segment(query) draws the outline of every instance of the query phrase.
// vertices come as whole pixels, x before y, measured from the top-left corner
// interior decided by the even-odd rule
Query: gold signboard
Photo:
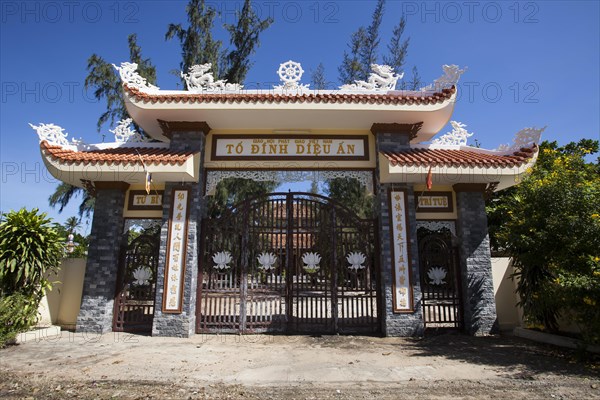
[[[128,210],[162,210],[162,205],[163,191],[153,191],[149,194],[144,190],[130,190],[129,193]]]
[[[368,136],[364,135],[213,135],[212,140],[212,148],[211,157],[212,161],[225,160],[275,160],[279,159],[292,160],[369,160]]]
[[[420,194],[416,194],[417,202],[417,212],[453,212],[453,203],[452,192],[424,192]]]

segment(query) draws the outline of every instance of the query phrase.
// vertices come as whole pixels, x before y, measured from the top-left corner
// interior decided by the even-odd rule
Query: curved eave
[[[195,154],[180,164],[147,164],[145,170],[141,163],[116,162],[92,163],[65,161],[55,158],[43,150],[41,150],[43,162],[52,176],[60,181],[83,188],[83,181],[122,182],[133,184],[145,184],[146,178],[146,170],[152,174],[152,179],[154,183],[167,182],[199,182],[199,172],[200,153]]]
[[[326,130],[369,130],[373,123],[389,123],[412,124],[424,122],[414,142],[427,141],[437,134],[449,121],[453,112],[456,96],[456,90],[446,99],[428,104],[411,104],[411,100],[404,104],[379,104],[367,101],[363,102],[265,101],[218,101],[192,102],[183,100],[171,101],[163,101],[160,94],[148,96],[152,101],[147,98],[141,98],[132,93],[126,87],[125,92],[126,107],[130,116],[151,136],[158,140],[167,141],[157,120],[170,121],[205,122],[214,130],[296,130],[303,131]]]
[[[431,166],[432,180],[434,185],[452,185],[458,183],[481,183],[490,184],[499,183],[495,188],[495,192],[515,185],[521,182],[523,176],[529,168],[533,167],[537,159],[538,152],[536,152],[523,164],[508,167],[494,166],[460,166],[438,165],[434,166],[424,165],[415,166],[399,165],[393,165],[383,154],[379,154],[379,160],[381,167],[381,174],[380,178],[382,183],[425,183]]]

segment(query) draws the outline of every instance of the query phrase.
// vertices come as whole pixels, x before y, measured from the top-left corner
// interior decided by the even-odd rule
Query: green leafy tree
[[[58,233],[44,212],[40,214],[38,209],[30,210],[22,209],[17,212],[13,211],[3,215],[3,220],[0,224],[0,346],[4,345],[8,340],[12,339],[20,332],[25,331],[37,323],[39,304],[45,293],[52,285],[49,277],[58,271],[61,259],[64,254],[64,246]]]
[[[231,83],[243,83],[252,64],[250,58],[260,44],[260,34],[268,28],[274,21],[270,18],[260,20],[254,11],[250,0],[245,0],[241,10],[237,15],[237,24],[223,24],[230,36],[230,42],[234,47],[230,50],[221,51],[222,44],[221,40],[214,40],[212,32],[217,11],[211,7],[203,0],[191,0],[186,7],[189,25],[186,29],[180,24],[170,24],[165,37],[167,41],[176,37],[180,42],[182,59],[180,63],[181,71],[186,72],[192,65],[211,63],[213,76],[217,79],[224,78]]]
[[[361,218],[373,218],[373,196],[369,194],[365,188],[361,185],[359,181],[353,178],[335,178],[328,181],[327,182],[326,194],[332,199],[345,206]]]
[[[89,70],[85,80],[84,87],[88,90],[93,90],[94,97],[99,101],[106,101],[106,111],[101,114],[97,123],[97,129],[99,133],[104,124],[108,122],[110,126],[114,126],[116,121],[129,118],[125,105],[124,100],[121,80],[111,63],[106,62],[102,57],[96,54],[92,54],[88,60],[87,70]],[[137,42],[137,34],[130,34],[128,37],[128,44],[130,56],[130,61],[138,64],[137,72],[147,80],[149,84],[156,84],[156,70],[149,58],[143,58],[141,49]],[[139,126],[135,127],[139,130]]]
[[[77,230],[81,224],[80,218],[76,217],[69,217],[63,225],[56,225],[55,228],[60,237],[64,242],[66,249],[65,257],[70,258],[79,258],[86,257],[89,243],[88,237],[81,235]],[[69,235],[72,234],[75,246],[70,249],[68,243]]]
[[[343,84],[350,84],[357,80],[367,81],[371,72],[371,64],[378,62],[379,56],[378,51],[381,39],[380,34],[380,28],[385,12],[385,0],[378,0],[369,27],[360,26],[351,36],[348,46],[349,50],[344,51],[342,64],[338,67],[339,79]],[[383,63],[390,66],[399,74],[403,72],[411,37],[404,38],[406,26],[406,19],[403,14],[398,23],[393,29],[391,38],[387,48],[388,53],[383,55]],[[402,90],[417,90],[420,86],[421,80],[415,65],[412,69],[412,76],[410,81],[406,78],[396,83]]]
[[[212,31],[217,13],[213,7],[208,6],[204,0],[191,0],[186,7],[186,12],[189,25],[187,29],[180,24],[169,24],[168,29],[165,35],[167,41],[176,37],[179,40],[181,48],[181,58],[180,67],[183,72],[187,72],[190,66],[201,64],[211,63],[213,75],[217,78],[220,76],[219,66],[221,65],[220,60],[220,50],[222,45],[221,41],[213,39]]]
[[[277,187],[277,183],[273,182],[266,182],[254,181],[249,179],[239,178],[228,178],[219,183],[213,196],[208,197],[207,202],[207,215],[212,218],[219,217],[227,209],[247,199],[251,199],[256,197],[263,196],[273,191]]]
[[[593,343],[600,343],[600,162],[586,162],[586,158],[598,152],[598,142],[585,139],[559,148],[556,142],[542,143],[538,160],[534,168],[522,182],[508,193],[499,195],[489,203],[490,231],[493,246],[503,251],[512,258],[518,280],[517,289],[525,315],[529,323],[551,330],[557,330],[559,315],[569,315],[580,327],[586,340]]]
[[[378,0],[372,16],[371,24],[366,28],[364,40],[359,50],[359,54],[360,62],[363,67],[363,74],[359,79],[367,80],[371,71],[370,64],[377,63],[378,55],[378,49],[380,42],[380,28],[385,8],[385,0]]]
[[[402,73],[408,51],[408,47],[410,42],[410,38],[403,39],[403,35],[406,27],[406,19],[404,15],[402,15],[398,25],[395,26],[392,33],[392,37],[387,47],[389,54],[383,56],[383,60],[385,64],[391,66],[398,73]]]
[[[64,224],[65,229],[71,234],[75,234],[78,227],[79,229],[81,220],[77,217],[73,216],[68,218],[67,219]]]
[[[106,111],[101,114],[97,122],[97,129],[99,133],[104,124],[108,123],[112,126],[115,122],[129,117],[125,106],[122,88],[122,83],[113,66],[97,54],[92,54],[88,60],[87,68],[88,72],[84,86],[88,90],[93,90],[93,94],[97,101],[106,101]],[[74,197],[81,197],[81,202],[79,208],[79,217],[89,217],[94,208],[94,197],[85,189],[66,183],[60,183],[55,191],[49,198],[49,204],[53,207],[59,206],[59,214]],[[138,63],[138,72],[152,84],[156,84],[156,69],[148,58],[143,58],[140,46],[137,43],[137,37],[134,33],[127,36],[131,62]],[[141,132],[140,127],[134,124],[137,130]]]
[[[368,75],[369,68],[365,68],[360,59],[359,53],[366,39],[366,29],[363,27],[359,27],[358,30],[352,33],[348,46],[350,51],[344,51],[342,64],[338,67],[339,79],[342,84],[352,84],[356,80],[363,79],[363,77]]]
[[[227,81],[233,83],[243,83],[252,64],[250,60],[250,56],[255,53],[256,49],[260,44],[259,36],[264,31],[273,23],[273,18],[268,18],[261,21],[253,10],[250,0],[245,0],[241,11],[238,15],[237,25],[224,24],[226,29],[230,35],[230,42],[234,47],[226,57],[226,72],[224,76]]]
[[[81,196],[82,200],[79,206],[79,217],[88,217],[93,213],[95,202],[95,198],[85,189],[63,182],[58,185],[54,193],[50,195],[48,200],[51,207],[59,207],[59,213],[61,213],[71,200],[75,197]]]

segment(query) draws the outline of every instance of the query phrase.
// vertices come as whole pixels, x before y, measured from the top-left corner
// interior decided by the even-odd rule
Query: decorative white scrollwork
[[[434,140],[431,143],[435,145],[450,146],[467,146],[467,138],[473,136],[473,133],[470,133],[465,129],[466,125],[462,123],[455,121],[451,121],[451,123],[453,130]]]
[[[198,92],[205,91],[215,91],[219,90],[224,91],[239,91],[244,87],[237,83],[229,83],[225,80],[215,80],[213,74],[210,70],[212,67],[212,63],[207,63],[200,65],[194,65],[189,68],[187,74],[181,72],[180,75],[185,80],[188,91]]]
[[[212,258],[213,258],[213,262],[217,265],[214,267],[220,270],[225,270],[231,268],[228,264],[232,262],[232,257],[229,251],[222,251],[214,254]]]
[[[81,140],[77,140],[73,138],[71,143],[67,139],[68,134],[60,126],[53,124],[41,124],[37,126],[29,123],[30,127],[34,129],[38,136],[40,141],[47,141],[51,145],[55,145],[63,147],[75,146],[76,147],[85,143]]]
[[[138,267],[137,269],[133,271],[133,278],[136,280],[132,283],[135,285],[141,286],[148,285],[152,277],[152,271],[147,267]]]
[[[118,71],[121,81],[131,88],[135,88],[142,91],[154,90],[158,90],[158,87],[148,83],[146,79],[141,76],[137,71],[138,63],[122,62],[119,68],[116,64],[112,64],[114,68]]]
[[[289,61],[281,64],[277,72],[281,81],[284,85],[277,85],[273,87],[276,89],[286,90],[303,89],[308,89],[310,85],[300,85],[299,83],[301,79],[304,72],[302,68],[300,63],[290,60]]]
[[[394,90],[396,85],[397,81],[403,77],[403,73],[399,74],[395,74],[393,68],[387,65],[371,64],[372,73],[370,75],[368,81],[356,80],[354,84],[345,84],[340,87],[341,90],[354,90],[377,91],[381,91]]]
[[[109,131],[115,135],[116,142],[121,143],[140,143],[147,142],[150,140],[131,128],[132,118],[128,118],[120,121],[115,129]]]
[[[441,285],[446,283],[444,280],[447,274],[447,272],[445,268],[441,267],[433,267],[428,270],[427,274],[429,278],[431,280],[430,284],[437,285]]]
[[[275,265],[277,258],[273,253],[262,252],[257,258],[259,264],[258,268],[264,271],[269,271],[275,267]]]
[[[361,270],[365,268],[364,264],[366,260],[366,256],[361,252],[350,252],[346,258],[349,264],[351,264],[348,268],[355,271]]]
[[[321,260],[321,256],[318,253],[314,252],[308,252],[303,255],[302,260],[303,261],[305,265],[303,267],[304,270],[309,273],[314,273],[318,271],[320,269],[319,264]]]
[[[444,73],[444,75],[434,81],[433,84],[427,86],[420,89],[420,91],[425,92],[433,91],[438,92],[442,91],[444,89],[449,89],[457,84],[461,76],[468,68],[461,69],[456,65],[444,65],[442,66]]]
[[[421,220],[416,223],[417,229],[422,228],[429,230],[431,232],[437,232],[446,229],[455,235],[455,223],[452,221],[441,221],[425,220]]]
[[[517,132],[513,140],[513,144],[509,146],[505,144],[499,146],[497,150],[499,151],[512,153],[515,152],[520,151],[521,148],[528,148],[535,144],[539,144],[541,137],[542,133],[547,127],[539,128],[531,127],[529,128],[525,128]]]
[[[129,218],[125,220],[123,233],[125,233],[131,230],[137,232],[141,232],[145,230],[156,229],[160,229],[162,223],[162,219],[137,219]]]
[[[212,170],[207,172],[206,185],[206,195],[213,193],[219,182],[229,178],[241,178],[264,182],[277,182],[275,183],[311,181],[315,178],[315,171],[308,171],[288,170],[284,171],[262,170]],[[357,179],[366,190],[371,193],[373,189],[372,172],[367,170],[363,171],[359,170],[326,170],[322,171],[317,171],[317,180],[329,180],[337,178],[352,178]]]

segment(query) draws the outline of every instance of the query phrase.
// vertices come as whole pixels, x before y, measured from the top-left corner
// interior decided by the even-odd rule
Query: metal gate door
[[[423,295],[423,311],[425,328],[462,328],[463,319],[461,297],[460,275],[457,253],[452,245],[451,234],[448,230],[433,232],[419,228],[418,237],[420,264],[421,287]]]
[[[115,308],[113,326],[113,331],[141,332],[146,333],[151,332],[153,320],[156,286],[156,277],[158,262],[159,236],[141,235],[132,241],[122,254],[121,261],[120,275],[118,279],[118,288],[115,300]]]
[[[197,332],[258,332],[375,333],[379,331],[376,282],[378,271],[374,251],[376,247],[374,220],[361,220],[345,208],[322,196],[302,193],[275,193],[264,197],[247,201],[233,208],[220,218],[203,221],[202,230],[203,240],[200,258],[201,264],[198,288]]]

